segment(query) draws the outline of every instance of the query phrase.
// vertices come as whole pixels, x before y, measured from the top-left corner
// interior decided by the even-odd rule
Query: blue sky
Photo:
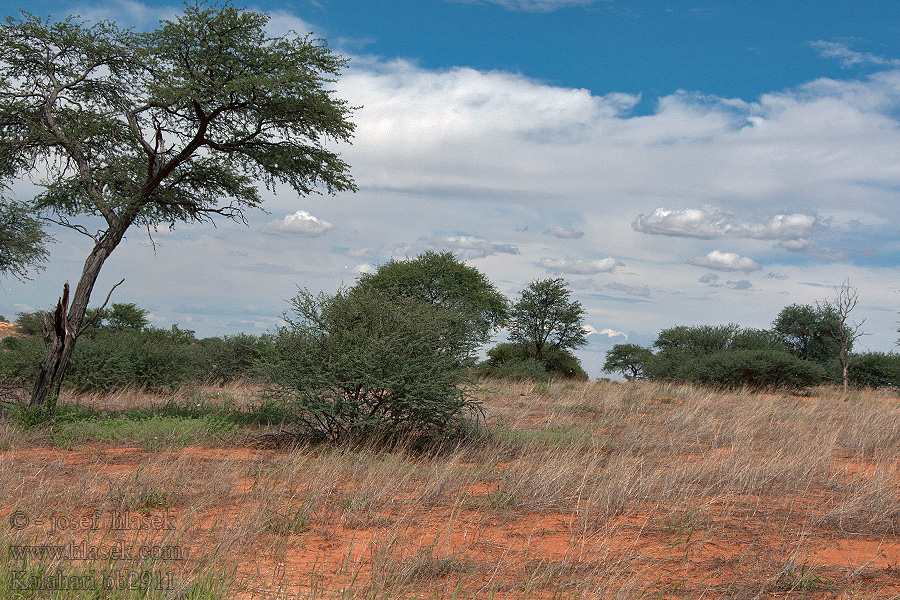
[[[357,107],[354,144],[339,148],[361,189],[355,194],[299,198],[288,189],[266,197],[267,213],[249,214],[249,227],[223,222],[217,226],[181,226],[155,234],[155,252],[144,232],[134,231],[108,262],[95,295],[125,277],[115,299],[145,305],[161,327],[175,322],[205,335],[272,329],[297,287],[331,291],[381,262],[430,250],[450,250],[484,272],[512,299],[532,279],[562,275],[588,310],[587,321],[597,332],[580,356],[591,375],[599,375],[605,349],[625,340],[648,345],[663,327],[732,321],[747,327],[768,327],[784,305],[829,299],[846,280],[860,291],[856,320],[866,319],[861,345],[877,351],[895,348],[900,292],[900,5],[895,2],[664,2],[604,0],[360,1],[257,3],[250,8],[271,13],[271,33],[312,31],[351,60],[335,90]],[[63,280],[76,281],[88,248],[76,236],[60,231],[46,270],[29,282],[4,281],[0,295],[0,315],[48,305],[58,296]],[[155,2],[38,2],[28,10],[57,18],[74,13],[144,30],[178,12],[180,4]],[[22,180],[13,189],[25,197],[34,188]],[[5,14],[15,15],[20,5],[5,1]]]

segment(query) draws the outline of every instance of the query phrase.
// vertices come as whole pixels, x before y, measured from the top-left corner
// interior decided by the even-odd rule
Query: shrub
[[[252,380],[257,376],[257,364],[260,357],[261,340],[254,336],[242,333],[231,336],[207,338],[200,340],[197,349],[201,356],[203,377],[207,382],[222,383],[243,379]]]
[[[31,312],[18,312],[15,323],[19,326],[19,330],[22,334],[28,336],[35,335],[39,336],[42,335],[43,329],[41,311],[35,311]],[[53,311],[51,309],[50,314],[52,315]]]
[[[278,386],[274,391],[295,409],[293,417],[305,432],[321,439],[335,440],[362,435],[406,436],[413,435],[438,436],[463,428],[470,417],[480,415],[480,404],[469,393],[471,357],[478,342],[477,335],[467,335],[455,324],[456,313],[419,299],[390,295],[368,287],[315,297],[304,289],[292,302],[294,315],[285,315],[288,325],[278,331],[263,357],[261,368],[267,379]]]
[[[557,348],[545,348],[542,358],[537,358],[534,347],[521,344],[507,343],[499,344],[487,352],[488,358],[478,366],[479,375],[518,380],[545,380],[556,377],[587,380],[588,376],[581,366],[580,361],[569,351]]]
[[[532,358],[521,358],[517,357],[495,364],[487,360],[481,363],[478,368],[478,374],[482,376],[514,380],[516,381],[537,380],[547,380],[552,376],[546,370],[543,363]]]
[[[892,353],[872,352],[852,356],[852,367],[849,372],[850,383],[855,386],[876,388],[885,387],[900,387],[900,355]]]
[[[98,330],[90,337],[83,337],[76,346],[66,377],[66,382],[72,385],[78,392],[95,391],[110,391],[126,387],[133,387],[162,392],[170,390],[186,383],[200,379],[203,373],[200,354],[184,331],[174,327],[170,330],[151,328],[145,331],[123,330]]]
[[[821,383],[825,376],[825,371],[821,366],[813,362],[803,360],[788,352],[768,349],[759,350],[729,350],[696,358],[680,365],[676,372],[676,378],[682,380],[700,384],[728,387],[740,387],[745,386],[755,389],[772,389],[776,388],[801,389]]]
[[[40,337],[36,336],[26,337],[5,337],[0,344],[0,379],[7,382],[22,386],[32,385],[37,378],[45,353],[45,345]]]

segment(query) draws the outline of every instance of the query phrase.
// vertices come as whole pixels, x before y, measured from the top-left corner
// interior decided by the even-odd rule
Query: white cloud
[[[539,265],[552,273],[566,273],[584,275],[591,275],[603,272],[611,272],[617,267],[623,264],[614,258],[607,258],[599,260],[591,260],[573,259],[568,257],[564,258],[556,259],[548,257],[540,258]]]
[[[832,251],[808,239],[802,238],[797,239],[790,239],[780,242],[779,246],[791,252],[806,254],[818,257],[827,260],[837,261],[846,258],[846,252]]]
[[[429,240],[430,244],[437,248],[453,250],[455,255],[464,260],[487,257],[496,254],[519,254],[519,248],[513,245],[493,243],[485,239],[474,236],[446,236]]]
[[[371,248],[365,248],[361,249],[353,250],[348,250],[344,252],[345,255],[354,258],[373,258],[377,256],[379,251]]]
[[[890,182],[900,181],[900,163],[892,159],[900,142],[896,111],[900,109],[900,71],[887,71],[858,81],[818,80],[797,88],[764,95],[756,103],[683,92],[660,98],[653,114],[630,116],[639,95],[592,95],[588,90],[553,87],[519,75],[462,68],[431,72],[408,61],[382,61],[362,56],[336,84],[339,94],[362,108],[353,116],[358,125],[354,144],[344,151],[360,188],[494,200],[505,197],[515,205],[547,203],[604,209],[607,221],[644,211],[645,216],[674,198],[687,207],[718,205],[718,214],[692,207],[701,214],[694,230],[673,228],[672,234],[713,236],[732,235],[775,240],[798,236],[814,222],[814,230],[825,236],[828,217],[852,205],[858,216],[887,214],[897,199]],[[650,221],[644,225],[663,234],[668,224]],[[720,223],[704,221],[718,215]]]
[[[372,274],[377,271],[377,267],[370,263],[364,263],[356,266],[355,271],[359,274]]]
[[[723,237],[746,238],[765,240],[797,240],[813,234],[819,224],[814,216],[802,214],[778,214],[761,223],[739,223],[735,216],[713,206],[708,205],[698,209],[673,210],[657,208],[648,215],[639,215],[631,225],[635,231],[652,234],[710,239]]]
[[[289,236],[312,237],[319,237],[329,230],[333,228],[333,224],[312,215],[308,211],[299,210],[294,213],[287,215],[281,221],[273,221],[266,226],[265,231],[275,234]]]
[[[736,253],[726,252],[715,250],[706,255],[688,260],[689,264],[722,271],[740,271],[751,272],[761,269],[760,265],[748,257],[743,257]]]
[[[651,287],[646,285],[642,286],[634,286],[615,282],[604,285],[603,287],[608,290],[624,293],[631,296],[644,297],[650,297],[652,293]]]
[[[269,21],[266,27],[266,33],[271,36],[276,37],[282,37],[295,35],[302,38],[311,33],[315,34],[315,29],[311,24],[288,12],[282,10],[268,11]]]
[[[589,324],[585,324],[583,328],[587,335],[597,334],[600,335],[605,335],[610,338],[615,337],[624,337],[627,341],[628,337],[626,333],[607,328],[600,330],[599,331]]]
[[[584,231],[580,231],[571,228],[567,228],[560,226],[549,228],[542,232],[546,235],[550,235],[562,239],[579,239],[585,236]]]
[[[843,68],[849,68],[861,64],[872,64],[880,66],[900,66],[900,60],[894,59],[890,59],[869,53],[863,53],[851,50],[847,44],[835,42],[820,41],[810,42],[810,46],[818,50],[821,57],[826,58],[837,58]]]

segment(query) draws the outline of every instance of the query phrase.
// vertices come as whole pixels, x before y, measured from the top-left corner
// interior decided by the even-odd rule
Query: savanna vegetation
[[[892,352],[854,352],[854,342],[862,335],[861,324],[850,320],[850,313],[856,305],[856,291],[847,284],[837,290],[837,299],[810,305],[790,305],[781,310],[768,330],[743,328],[735,324],[722,325],[678,326],[662,330],[650,348],[620,343],[607,352],[604,370],[633,379],[686,382],[717,387],[736,388],[801,390],[824,383],[841,383],[846,391],[850,387],[897,388],[900,384],[900,355]]]
[[[468,435],[428,445],[359,440],[322,444],[285,435],[285,413],[259,399],[258,388],[244,383],[186,388],[158,396],[127,390],[99,395],[65,391],[51,423],[15,409],[0,420],[0,519],[0,598],[71,600],[124,599],[503,598],[893,598],[900,592],[897,466],[900,461],[900,405],[896,396],[829,387],[815,388],[811,397],[720,391],[662,382],[515,382],[494,379],[475,394],[485,417]],[[81,548],[120,548],[119,554],[80,559]],[[126,514],[145,528],[112,529]],[[87,589],[53,589],[61,580]]]
[[[140,33],[72,18],[56,23],[26,14],[0,27],[0,181],[33,174],[40,165],[40,194],[29,203],[0,199],[0,274],[23,278],[47,256],[47,221],[88,235],[95,242],[70,303],[67,285],[54,310],[18,313],[16,331],[0,340],[0,597],[20,600],[378,598],[657,598],[896,597],[900,592],[900,518],[897,477],[900,454],[900,363],[893,353],[854,353],[862,324],[850,320],[857,296],[848,283],[833,301],[785,307],[767,331],[729,325],[677,326],[661,331],[650,349],[627,343],[609,350],[605,368],[632,380],[590,382],[574,352],[588,343],[583,309],[562,278],[533,281],[511,302],[478,270],[443,252],[390,261],[347,288],[317,295],[300,288],[278,328],[266,334],[202,338],[179,326],[153,327],[146,310],[130,302],[88,308],[97,274],[130,227],[241,217],[262,202],[256,182],[290,184],[299,194],[353,190],[347,166],[327,144],[352,137],[351,109],[328,86],[345,63],[318,40],[267,36],[265,14],[195,3],[153,32]],[[504,328],[509,336],[478,360],[480,350]],[[79,217],[104,227],[93,234]]]

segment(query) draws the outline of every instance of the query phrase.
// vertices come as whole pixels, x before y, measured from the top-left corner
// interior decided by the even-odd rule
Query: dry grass
[[[173,516],[175,531],[136,531],[139,538],[175,540],[190,551],[190,559],[174,566],[183,581],[198,577],[198,567],[237,568],[231,594],[240,598],[665,598],[900,597],[900,401],[885,395],[818,390],[815,397],[726,393],[660,384],[572,383],[540,384],[491,382],[484,395],[488,429],[479,438],[430,457],[408,451],[358,447],[259,448],[240,441],[157,450],[84,439],[65,449],[0,420],[0,478],[1,516],[24,510],[33,521],[119,511]],[[165,401],[130,392],[111,397],[78,398],[80,403],[115,408]],[[253,389],[237,388],[181,392],[245,406],[253,403]],[[20,544],[48,533],[32,525],[19,531],[8,530],[4,544]],[[47,539],[86,539],[86,532],[72,531]]]

